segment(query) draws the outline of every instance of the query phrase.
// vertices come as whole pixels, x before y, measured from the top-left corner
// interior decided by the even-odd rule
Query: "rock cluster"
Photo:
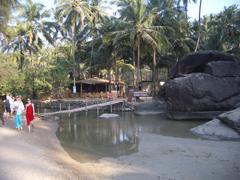
[[[219,121],[220,120],[227,125],[236,131],[240,134],[240,108],[236,108],[238,109],[235,109],[231,111],[229,111],[218,116]]]
[[[204,124],[191,129],[191,133],[192,132],[195,134],[205,138],[216,139],[235,140],[240,140],[240,108],[238,108],[231,111],[226,112],[221,114],[211,121],[208,122]]]
[[[240,101],[240,61],[237,57],[226,54],[221,52],[213,51],[203,51],[188,55],[177,63],[172,69],[170,75],[172,79],[167,82],[165,86],[165,98],[167,102],[168,107],[168,111],[183,112],[216,111],[223,111],[232,110]]]

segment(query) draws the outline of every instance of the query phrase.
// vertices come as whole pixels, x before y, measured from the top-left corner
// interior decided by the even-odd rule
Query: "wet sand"
[[[20,132],[12,128],[14,126],[10,122],[4,127],[0,127],[0,179],[53,179],[107,179],[132,180],[136,179],[145,180],[158,179],[165,180],[188,180],[192,179],[197,180],[226,180],[240,180],[240,142],[222,141],[214,141],[168,137],[160,135],[148,134],[141,134],[139,152],[131,155],[119,157],[115,159],[111,158],[104,158],[96,162],[80,163],[71,158],[64,150],[60,144],[55,134],[57,127],[57,121],[45,121],[39,119],[35,120],[35,127],[30,134],[26,128]]]

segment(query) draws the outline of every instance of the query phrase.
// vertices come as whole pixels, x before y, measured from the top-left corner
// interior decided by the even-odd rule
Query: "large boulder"
[[[222,52],[216,51],[198,51],[200,52],[193,53],[186,56],[174,65],[174,66],[170,71],[170,78],[172,79],[183,75],[184,74],[188,74],[196,72],[203,72],[204,70],[206,65],[210,62],[220,61],[221,62],[227,61],[228,62],[238,63],[239,65],[239,58],[236,57]]]
[[[204,51],[193,54],[187,56],[178,62],[172,69],[170,74],[173,79],[169,80],[165,85],[165,98],[167,102],[168,106],[168,110],[171,112],[184,112],[221,111],[225,111],[232,110],[240,101],[240,61],[237,57],[233,56],[223,53],[215,51]]]
[[[218,118],[219,119],[224,123],[235,130],[240,134],[240,108],[236,108],[238,109],[235,109],[231,111],[229,111],[225,113],[219,115]]]
[[[208,74],[200,73],[195,73],[191,74],[188,74],[184,77],[180,77],[169,81],[166,85],[166,98],[168,105],[168,110],[173,111],[181,111],[185,112],[200,111],[224,111],[233,109],[236,104],[240,101],[240,77],[223,77],[219,78]]]
[[[215,62],[210,62],[207,64],[206,64],[203,72],[217,77],[240,77],[240,63],[236,62],[226,61],[219,61]]]

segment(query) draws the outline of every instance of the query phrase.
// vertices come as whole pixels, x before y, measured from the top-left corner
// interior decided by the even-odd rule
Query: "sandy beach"
[[[26,128],[20,132],[14,129],[11,121],[5,126],[0,127],[0,179],[8,180],[17,179],[75,179],[107,179],[132,180],[136,179],[145,180],[157,179],[166,180],[204,180],[240,180],[240,142],[222,141],[214,141],[195,139],[186,139],[150,134],[141,134],[139,152],[134,154],[117,158],[105,158],[101,159],[97,162],[80,163],[71,158],[63,149],[55,134],[58,125],[56,121],[47,121],[38,119],[34,121],[35,127],[32,133],[28,133]]]

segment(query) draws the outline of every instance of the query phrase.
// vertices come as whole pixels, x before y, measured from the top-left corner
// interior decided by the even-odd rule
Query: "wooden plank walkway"
[[[67,113],[77,112],[84,111],[96,108],[97,109],[105,106],[109,106],[121,103],[124,103],[125,99],[116,99],[118,100],[114,100],[98,104],[95,104],[82,107],[68,110],[56,111],[57,112],[41,113],[38,115],[43,116],[47,116],[54,115],[58,114]]]

